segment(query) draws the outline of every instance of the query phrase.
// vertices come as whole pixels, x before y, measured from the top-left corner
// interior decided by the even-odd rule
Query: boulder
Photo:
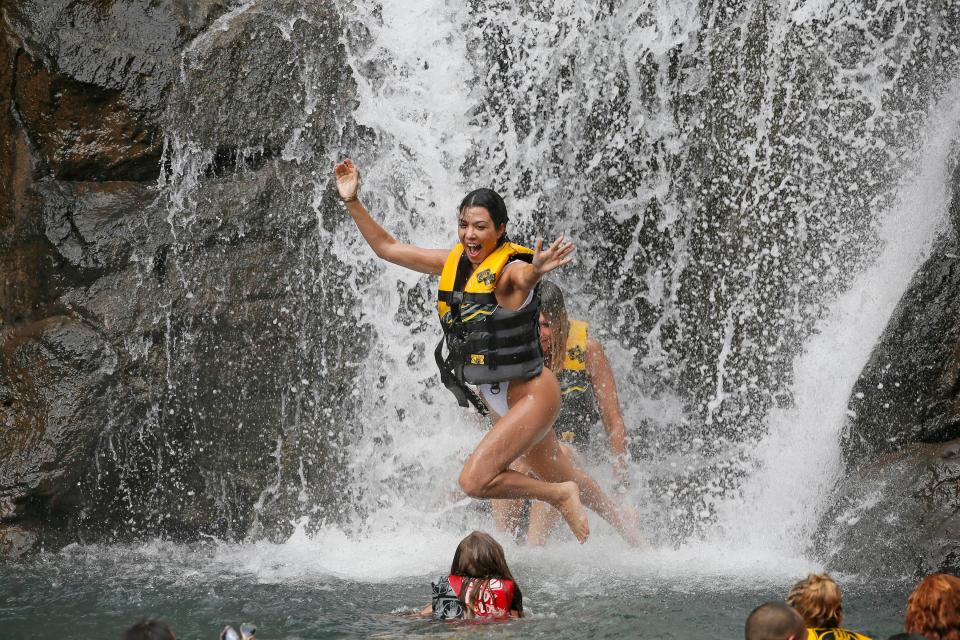
[[[837,498],[822,520],[816,537],[824,562],[831,570],[882,577],[909,576],[920,577],[934,571],[960,572],[960,439],[944,443],[910,445],[895,453],[885,454],[862,466],[841,481],[836,491]]]
[[[960,244],[952,234],[941,242],[933,254],[918,271],[898,306],[854,387],[849,406],[851,416],[842,435],[843,451],[848,464],[855,467],[879,454],[896,451],[913,442],[938,443],[960,437]]]

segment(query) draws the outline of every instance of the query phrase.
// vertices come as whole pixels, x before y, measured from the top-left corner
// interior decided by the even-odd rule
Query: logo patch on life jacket
[[[481,283],[488,285],[493,285],[496,279],[496,275],[489,269],[484,269],[484,270],[476,274],[476,280]]]
[[[470,363],[474,365],[485,365],[485,356],[481,354],[470,354]]]
[[[585,350],[581,346],[577,345],[567,350],[567,357],[576,362],[585,363]]]

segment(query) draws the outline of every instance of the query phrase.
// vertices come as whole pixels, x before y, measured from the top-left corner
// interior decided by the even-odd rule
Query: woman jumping
[[[372,218],[358,198],[359,171],[349,158],[334,167],[338,192],[360,232],[379,258],[422,273],[440,275],[438,306],[445,339],[436,352],[442,380],[464,407],[473,394],[467,383],[477,385],[486,403],[500,416],[467,459],[458,479],[464,493],[475,498],[524,498],[544,501],[557,509],[581,544],[589,535],[589,525],[581,500],[581,487],[586,504],[614,526],[629,543],[637,544],[641,539],[632,522],[608,500],[598,499],[596,482],[561,454],[552,425],[560,409],[560,391],[556,376],[545,367],[538,335],[539,309],[538,284],[543,275],[570,262],[574,246],[560,237],[545,250],[538,239],[535,251],[512,243],[506,236],[507,213],[502,198],[490,189],[477,189],[466,196],[458,209],[458,243],[452,250],[428,249],[399,242]],[[522,455],[536,477],[510,469],[510,465]],[[449,355],[441,355],[444,343]]]

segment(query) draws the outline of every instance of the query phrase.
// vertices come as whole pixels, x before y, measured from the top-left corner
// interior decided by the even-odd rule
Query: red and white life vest
[[[480,589],[478,594],[465,594],[461,599],[470,603],[474,618],[509,618],[514,596],[514,585],[512,581],[494,578],[483,581],[474,581],[475,588]],[[464,582],[470,585],[470,579],[462,576],[451,575],[447,578],[451,586],[458,596],[461,596],[461,588]]]

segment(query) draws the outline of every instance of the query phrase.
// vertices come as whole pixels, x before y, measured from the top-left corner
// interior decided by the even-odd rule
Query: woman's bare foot
[[[581,544],[585,542],[589,535],[589,522],[580,500],[578,485],[574,482],[569,481],[556,484],[561,496],[552,504],[560,513]]]

